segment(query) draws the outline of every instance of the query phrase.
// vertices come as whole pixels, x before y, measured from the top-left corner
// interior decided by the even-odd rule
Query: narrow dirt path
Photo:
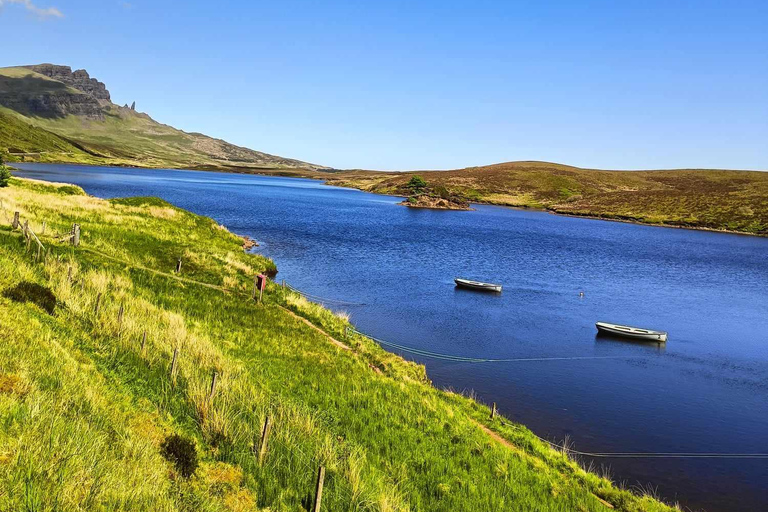
[[[320,328],[307,319],[295,313],[289,309],[281,305],[277,304],[277,306],[296,319],[304,323],[313,329],[320,333],[328,339],[331,343],[344,350],[352,351],[351,347],[336,339]]]

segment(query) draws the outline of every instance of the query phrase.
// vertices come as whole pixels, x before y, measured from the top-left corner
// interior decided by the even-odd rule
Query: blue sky
[[[0,66],[50,62],[84,68],[108,85],[115,103],[132,103],[158,120],[188,131],[198,131],[262,151],[341,168],[402,169],[444,169],[516,160],[547,160],[585,167],[624,169],[678,167],[768,169],[768,3],[764,1],[550,1],[415,1],[407,2],[215,1],[0,0],[0,24],[3,28]]]

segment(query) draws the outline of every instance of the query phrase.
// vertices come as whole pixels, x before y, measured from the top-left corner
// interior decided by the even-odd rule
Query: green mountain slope
[[[30,125],[32,129],[40,128],[65,138],[105,164],[134,166],[209,169],[319,169],[319,166],[248,149],[197,133],[188,133],[157,122],[147,115],[112,103],[103,84],[92,79],[82,70],[73,72],[65,66],[41,65],[40,66],[0,68],[0,106],[17,113],[17,119]],[[0,142],[0,149],[10,150],[12,158],[38,160],[34,155],[12,155],[19,145],[12,139],[7,142]],[[48,151],[42,139],[39,146],[29,143],[25,147],[27,153]],[[47,72],[50,76],[32,70]],[[88,163],[93,160],[83,157]]]

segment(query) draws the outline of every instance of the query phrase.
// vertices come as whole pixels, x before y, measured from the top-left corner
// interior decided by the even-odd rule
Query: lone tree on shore
[[[408,183],[407,186],[414,194],[421,192],[427,185],[426,181],[419,175],[414,175]]]

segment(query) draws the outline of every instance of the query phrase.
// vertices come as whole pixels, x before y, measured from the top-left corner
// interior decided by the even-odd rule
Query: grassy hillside
[[[346,320],[270,283],[261,306],[249,299],[254,272],[274,272],[272,261],[242,251],[242,240],[209,219],[185,212],[155,198],[137,198],[106,201],[86,196],[79,188],[16,179],[0,193],[0,384],[0,510],[250,510],[295,511],[310,507],[318,465],[327,469],[322,510],[416,511],[583,510],[661,511],[670,509],[649,497],[637,497],[582,469],[565,455],[537,440],[527,429],[499,418],[490,421],[488,408],[468,398],[432,388],[420,367],[387,353],[365,337],[345,337]],[[39,236],[49,256],[36,262],[35,241],[27,252],[23,234],[9,225],[15,210]],[[193,441],[199,465],[189,478],[171,454],[189,462],[189,453],[168,448],[172,434]],[[273,420],[266,457],[260,465],[254,454],[266,416]],[[82,245],[74,249],[61,239],[75,221],[82,226]],[[169,373],[174,350],[179,352],[175,380]],[[214,371],[218,379],[213,395],[209,392]],[[182,258],[181,274],[173,272],[178,257]]]
[[[452,171],[434,171],[418,172],[432,188],[443,187],[450,193],[474,202],[512,206],[548,209],[553,212],[676,226],[728,230],[756,234],[768,234],[768,172],[704,170],[630,171],[591,170],[543,162],[511,162],[483,167],[475,167]],[[373,192],[401,195],[410,195],[406,185],[414,173],[380,173],[368,171],[351,171],[333,175],[328,180],[329,184],[354,187]]]
[[[91,155],[90,157],[73,156],[60,152],[59,161],[78,161],[111,165],[128,165],[142,167],[154,167],[224,169],[247,167],[251,169],[317,169],[316,165],[264,153],[241,147],[197,133],[188,133],[157,122],[146,114],[102,100],[87,97],[91,104],[84,106],[77,105],[79,97],[87,94],[26,68],[0,68],[0,105],[12,105],[18,121],[30,126],[29,131],[41,129],[64,138]],[[27,153],[48,152],[50,147],[41,140],[39,145],[28,143],[25,147]],[[80,109],[88,109],[89,116],[57,114],[72,107],[73,102]],[[13,138],[6,141],[0,138],[0,150],[20,148],[20,144]],[[22,158],[32,161],[51,161],[52,155],[41,158],[32,153]]]
[[[30,154],[28,158],[43,162],[52,162],[100,163],[104,161],[97,155],[91,154],[78,145],[51,132],[33,126],[23,120],[13,111],[0,107],[0,151],[5,151],[4,156],[10,153],[9,160],[14,161],[21,160],[14,154],[25,153]]]

